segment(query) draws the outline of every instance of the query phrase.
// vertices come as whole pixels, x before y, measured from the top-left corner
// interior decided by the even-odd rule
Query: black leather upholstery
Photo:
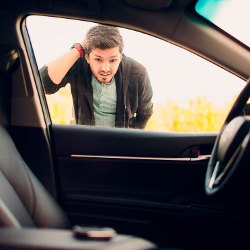
[[[5,128],[0,125],[0,226],[7,227],[30,227],[53,228],[69,228],[69,223],[67,217],[61,209],[44,188],[36,177],[32,173],[17,150],[11,138]]]

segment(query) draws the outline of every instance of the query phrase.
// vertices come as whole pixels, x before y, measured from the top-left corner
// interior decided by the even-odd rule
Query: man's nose
[[[110,67],[108,62],[104,62],[102,65],[102,71],[105,71],[106,72],[110,70]]]

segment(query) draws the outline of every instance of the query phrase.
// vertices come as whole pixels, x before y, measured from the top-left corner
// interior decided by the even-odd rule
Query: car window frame
[[[35,63],[37,71],[38,69],[38,68],[34,54],[34,52],[32,48],[32,44],[30,39],[27,38],[28,32],[26,29],[26,34],[24,34],[24,38],[26,36],[25,42],[29,44],[30,50],[29,56],[31,57],[33,62],[32,64]],[[44,102],[46,103],[46,107],[45,110],[47,114],[46,115],[47,118],[49,115],[49,122],[52,123],[51,115],[49,109],[48,102],[47,104],[47,99],[45,93],[41,94],[43,101]],[[178,46],[179,48],[187,51],[187,52],[192,54],[192,52],[187,50],[184,48],[180,46]],[[40,92],[44,92],[43,87],[42,89],[40,85]],[[204,58],[201,56],[199,57],[203,60],[206,60],[206,58]],[[167,43],[169,42],[167,41],[163,41]],[[199,55],[195,54],[193,54],[197,56]],[[219,67],[217,64],[216,66],[219,68]],[[209,60],[208,63],[211,63]],[[231,75],[231,72],[227,72],[230,73]],[[168,131],[167,131],[165,132],[170,132]],[[216,132],[214,131],[213,131],[211,132]],[[40,81],[41,83],[41,78]],[[226,118],[226,113],[225,116]],[[51,17],[53,17],[52,15]],[[82,21],[84,21],[83,19]],[[27,28],[26,26],[25,28]]]

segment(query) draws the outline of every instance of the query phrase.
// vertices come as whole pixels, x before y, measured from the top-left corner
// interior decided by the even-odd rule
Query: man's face
[[[116,73],[120,63],[122,56],[119,50],[119,46],[116,47],[103,50],[97,48],[93,50],[88,54],[85,55],[86,59],[89,64],[92,71],[98,81],[105,84],[111,82],[111,81]]]

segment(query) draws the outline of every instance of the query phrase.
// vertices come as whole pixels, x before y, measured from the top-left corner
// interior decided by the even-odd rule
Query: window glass
[[[250,47],[250,34],[247,32],[249,25],[250,0],[198,0],[195,7],[196,12],[210,21],[236,38]]]
[[[130,30],[119,28],[121,34],[124,40],[124,54],[129,57],[143,64],[147,70],[153,90],[153,113],[147,124],[145,129],[153,131],[194,132],[215,132],[219,131],[233,102],[246,83],[239,78],[217,66],[192,53],[172,44],[142,33]],[[69,51],[72,44],[82,41],[87,30],[97,24],[94,23],[65,19],[40,16],[31,16],[27,18],[27,27],[37,63],[39,69],[56,58]],[[53,123],[62,124],[75,124],[71,91],[71,87],[69,83],[65,88],[60,89],[57,93],[46,96],[51,117]]]

